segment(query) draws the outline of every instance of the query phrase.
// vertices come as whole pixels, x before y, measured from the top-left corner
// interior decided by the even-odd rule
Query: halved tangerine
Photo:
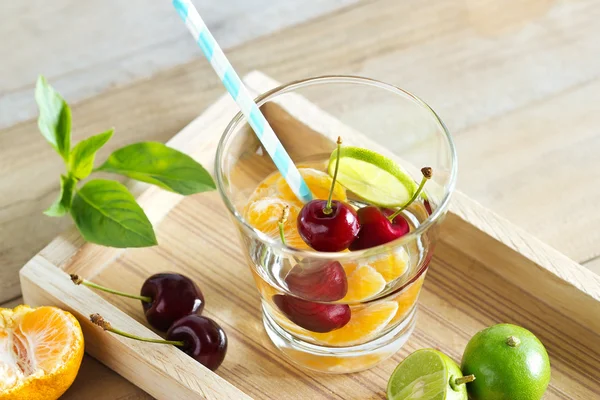
[[[80,366],[84,351],[84,339],[79,323],[71,314],[56,307],[46,307],[32,308],[22,305],[12,309],[0,308],[0,399],[5,400],[27,399],[32,400],[56,400],[72,385]]]
[[[274,172],[262,181],[257,187],[249,199],[249,202],[257,201],[266,197],[278,197],[279,194],[276,183],[278,182],[282,175],[278,172]]]
[[[311,168],[299,168],[300,175],[302,176],[313,195],[314,199],[328,199],[332,183],[332,178],[327,173]],[[295,203],[301,205],[301,204],[285,180],[282,178],[277,181],[277,188],[281,198]],[[336,182],[332,197],[333,200],[347,201],[345,188]]]
[[[297,222],[297,218],[300,208],[292,203],[281,198],[267,197],[248,204],[245,211],[245,218],[252,226],[274,239],[279,237],[279,227],[278,223],[281,219],[283,210],[287,205],[289,208],[289,214],[287,220],[284,225],[284,234],[287,246],[303,249],[310,248],[301,238],[296,227]]]
[[[353,270],[347,277],[348,285],[348,290],[346,296],[340,301],[347,303],[359,302],[373,297],[381,292],[386,287],[386,282],[382,275],[369,265],[363,265]]]
[[[387,283],[399,278],[407,270],[409,263],[409,258],[408,253],[402,248],[400,248],[393,253],[375,257],[369,260],[368,264],[372,266],[375,270],[381,274]]]

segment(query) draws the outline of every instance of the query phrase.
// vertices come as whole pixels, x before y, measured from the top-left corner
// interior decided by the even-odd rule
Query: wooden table
[[[425,2],[414,0],[361,0],[335,12],[240,45],[227,52],[241,74],[258,68],[282,82],[320,74],[342,73],[364,75],[396,84],[421,96],[440,114],[454,134],[460,159],[459,189],[594,271],[600,272],[600,213],[594,210],[600,202],[600,111],[600,23],[600,3],[594,0],[437,0]],[[0,300],[18,302],[18,268],[70,222],[66,220],[52,220],[40,214],[54,198],[62,164],[38,133],[33,120],[0,130]],[[137,140],[167,140],[224,91],[206,62],[200,59],[158,73],[149,79],[108,90],[73,107],[75,141],[115,125],[118,133],[100,158],[118,146]],[[145,394],[88,357],[79,376],[66,398],[123,399],[147,398]]]

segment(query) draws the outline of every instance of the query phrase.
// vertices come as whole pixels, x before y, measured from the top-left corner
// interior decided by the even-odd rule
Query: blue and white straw
[[[206,57],[228,91],[239,107],[257,136],[294,193],[303,203],[312,200],[312,195],[304,180],[288,154],[254,101],[252,97],[210,32],[195,7],[190,0],[173,0],[173,4]]]

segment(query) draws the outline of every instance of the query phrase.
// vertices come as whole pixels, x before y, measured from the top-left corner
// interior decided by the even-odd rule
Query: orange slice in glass
[[[389,323],[396,314],[399,305],[393,301],[386,301],[372,304],[358,310],[352,310],[352,316],[349,322],[342,328],[326,333],[317,333],[309,331],[299,327],[288,320],[277,319],[278,324],[290,332],[306,339],[311,339],[316,342],[321,344],[333,346],[348,346],[366,342],[377,336]]]
[[[402,320],[410,311],[416,303],[422,287],[424,279],[425,273],[414,282],[393,298],[393,299],[398,305],[398,309],[394,317],[391,322],[392,325]]]
[[[250,197],[249,202],[257,201],[266,197],[278,197],[280,193],[278,192],[276,183],[278,182],[282,175],[278,172],[274,172],[262,181],[258,186]]]
[[[284,233],[286,240],[286,244],[291,247],[302,249],[306,249],[310,247],[303,241],[298,232],[297,227],[297,218],[300,208],[292,203],[283,199],[271,197],[267,197],[253,202],[248,205],[245,211],[245,218],[251,225],[265,234],[273,238],[279,238],[279,227],[278,222],[280,221],[284,207],[289,205],[289,215],[284,225]]]
[[[318,199],[327,200],[328,198],[332,182],[332,178],[327,173],[311,168],[299,168],[300,173],[313,194],[314,199]],[[277,189],[283,199],[293,202],[297,204],[301,204],[286,182],[282,177],[277,183]],[[336,182],[333,193],[332,199],[337,200],[345,201],[347,200],[345,188]]]
[[[381,292],[386,287],[386,282],[382,275],[369,265],[364,265],[355,269],[347,278],[348,284],[348,290],[346,296],[340,301],[346,303],[350,303],[362,301],[373,297]]]
[[[387,283],[399,278],[408,269],[409,261],[409,257],[404,248],[400,248],[390,255],[379,256],[368,261],[368,264],[372,266],[375,270],[381,274]]]
[[[79,323],[70,313],[54,307],[31,308],[27,306],[19,306],[13,309],[0,308],[0,399],[7,400],[25,399],[32,400],[51,400],[58,399],[74,381],[82,360],[84,349],[84,339]]]

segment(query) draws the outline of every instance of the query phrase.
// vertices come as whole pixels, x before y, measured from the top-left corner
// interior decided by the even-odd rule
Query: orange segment
[[[374,269],[382,275],[386,282],[390,282],[400,277],[407,269],[409,261],[409,257],[406,251],[402,247],[391,254],[383,256],[379,256],[373,259],[368,262]]]
[[[355,372],[367,369],[373,366],[381,361],[385,358],[391,355],[387,353],[378,353],[370,354],[354,357],[320,356],[307,353],[287,348],[282,348],[283,352],[293,361],[307,368],[319,371],[338,373],[346,373]]]
[[[363,265],[354,270],[348,277],[348,290],[346,296],[341,301],[345,303],[350,303],[362,301],[371,298],[381,292],[386,287],[386,282],[382,275],[369,265]]]
[[[250,197],[248,202],[252,202],[267,197],[277,197],[279,194],[277,189],[276,182],[281,178],[281,174],[276,171],[263,180],[258,186]]]
[[[253,202],[248,205],[245,211],[245,218],[254,227],[272,238],[279,238],[279,228],[278,223],[281,218],[284,207],[289,205],[289,215],[284,226],[284,232],[287,246],[303,249],[310,248],[300,236],[297,230],[297,218],[300,208],[288,201],[281,199],[272,197],[268,197]]]
[[[342,265],[346,274],[346,276],[350,276],[358,267],[358,263],[354,262],[349,262]]]
[[[366,342],[372,339],[384,329],[396,314],[398,308],[398,304],[392,300],[383,302],[372,304],[358,310],[352,310],[352,317],[348,324],[341,328],[327,333],[315,333],[301,328],[287,320],[277,319],[278,324],[290,332],[304,338],[311,339],[321,344],[333,346],[348,346]]]
[[[300,173],[313,194],[314,198],[326,200],[328,197],[332,182],[332,178],[327,173],[311,168],[299,168]],[[283,199],[291,201],[297,204],[301,204],[284,179],[280,178],[277,183],[277,189]],[[345,201],[347,200],[345,188],[336,182],[333,194],[332,199],[337,200]]]
[[[19,306],[13,309],[0,308],[0,398],[4,400],[26,399],[35,400],[51,400],[59,398],[73,382],[81,364],[84,348],[82,331],[76,319],[69,313],[54,307],[42,307],[34,309],[27,306]]]
[[[424,272],[418,279],[406,288],[395,297],[394,300],[398,305],[398,309],[396,314],[392,320],[390,324],[394,324],[402,320],[410,311],[415,304],[417,300],[424,280],[425,274]]]

